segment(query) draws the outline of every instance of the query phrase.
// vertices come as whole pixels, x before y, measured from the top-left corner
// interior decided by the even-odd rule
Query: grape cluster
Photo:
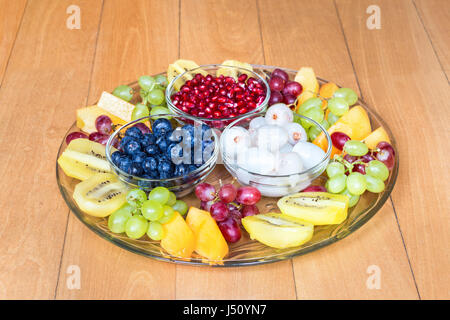
[[[241,223],[241,219],[245,217],[259,214],[259,210],[255,204],[261,199],[261,194],[258,189],[251,187],[241,187],[237,188],[232,184],[225,184],[221,186],[218,192],[213,186],[207,183],[201,183],[196,187],[195,192],[198,199],[201,200],[201,209],[209,211],[211,215],[216,221],[226,241],[232,243],[237,242],[241,237],[241,232],[240,227]]]
[[[108,220],[108,227],[111,232],[116,233],[121,233],[125,232],[128,237],[132,239],[138,239],[147,234],[150,239],[155,240],[161,240],[164,236],[164,230],[162,225],[170,221],[174,215],[176,211],[183,215],[187,214],[188,208],[186,203],[177,199],[174,193],[163,187],[156,187],[147,195],[142,189],[134,189],[129,191],[127,195],[127,202],[120,208],[111,214]]]
[[[360,196],[367,190],[374,193],[381,193],[385,188],[384,182],[389,177],[390,171],[394,167],[395,161],[395,152],[392,146],[387,142],[379,142],[375,150],[369,150],[366,144],[360,141],[352,140],[346,135],[340,132],[336,132],[331,135],[333,146],[345,152],[344,156],[335,156],[333,161],[327,167],[326,171],[329,178],[325,186],[328,192],[346,194],[350,199],[349,204],[350,208],[356,205]]]
[[[284,103],[287,105],[293,105],[295,102],[298,96],[302,93],[303,89],[301,84],[295,81],[290,81],[288,74],[284,71],[280,69],[275,69],[272,73],[269,82],[269,86],[271,90],[271,96],[269,102],[269,106],[278,103]]]
[[[110,136],[113,132],[114,128],[112,121],[107,115],[101,115],[96,118],[95,125],[97,131],[89,134],[89,136],[83,133],[79,132],[73,132],[66,136],[66,143],[69,144],[72,140],[80,138],[84,138],[101,144],[106,145],[107,142]],[[118,146],[118,140],[113,141],[113,146],[117,148]]]

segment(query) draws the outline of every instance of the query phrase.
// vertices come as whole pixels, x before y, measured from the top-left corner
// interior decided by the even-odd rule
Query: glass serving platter
[[[355,231],[371,219],[381,208],[388,198],[395,184],[398,173],[399,159],[397,152],[394,167],[385,183],[386,187],[382,193],[376,194],[367,191],[361,196],[357,205],[349,210],[347,219],[339,225],[316,226],[312,240],[298,247],[283,249],[272,248],[250,239],[248,234],[243,230],[242,237],[237,243],[229,244],[229,254],[221,261],[209,261],[194,253],[190,259],[178,258],[170,255],[162,249],[158,241],[154,241],[145,236],[138,240],[129,239],[125,234],[115,234],[108,230],[107,218],[97,218],[84,213],[77,205],[72,196],[74,188],[79,180],[68,177],[56,163],[56,174],[58,186],[63,197],[72,212],[78,219],[99,236],[124,249],[154,259],[181,264],[226,267],[255,265],[279,261],[302,255],[314,251],[343,239]],[[217,164],[213,172],[207,177],[206,181],[218,189],[219,185],[235,180],[222,164]],[[385,122],[359,98],[357,103],[367,110],[374,130],[382,125],[390,137],[392,146],[397,150],[396,143],[391,131]],[[276,204],[278,198],[263,197],[257,205],[261,213],[272,212],[280,212]],[[272,71],[278,67],[259,65],[252,65],[260,74],[264,74],[268,79]],[[199,207],[200,202],[193,193],[181,198],[190,206]],[[57,159],[67,147],[64,136],[58,152]],[[312,184],[324,184],[326,180],[325,176],[321,175]],[[289,75],[292,80],[297,71],[283,68]],[[66,134],[78,130],[75,123],[69,129]],[[330,82],[323,79],[317,78],[320,84]],[[137,82],[129,85],[137,88]]]

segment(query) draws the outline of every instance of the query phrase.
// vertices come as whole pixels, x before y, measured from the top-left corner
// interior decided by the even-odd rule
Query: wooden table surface
[[[221,1],[185,0],[0,0],[0,176],[4,177],[0,193],[0,299],[382,299],[450,299],[449,218],[449,144],[450,2],[446,0],[241,0]],[[337,243],[315,252],[290,260],[261,266],[224,269],[182,266],[156,261],[130,253],[102,239],[89,230],[70,212],[58,190],[55,175],[55,159],[62,137],[75,119],[75,109],[95,102],[103,90],[112,90],[115,86],[133,81],[141,75],[161,72],[172,62],[180,57],[195,60],[198,64],[217,63],[229,59],[298,69],[303,66],[312,66],[318,76],[355,89],[386,120],[397,140],[400,168],[397,184],[390,198],[374,218],[352,235]],[[65,24],[71,13],[66,11],[71,4],[80,7],[81,29],[68,29]],[[381,29],[368,29],[366,22],[373,12],[365,12],[373,4],[380,9]],[[77,270],[70,266],[78,266],[81,277],[79,290],[68,285]],[[375,275],[380,286],[372,286]]]

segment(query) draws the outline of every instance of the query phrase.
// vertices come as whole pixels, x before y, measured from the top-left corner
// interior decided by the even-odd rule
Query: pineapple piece
[[[100,99],[97,105],[102,109],[107,111],[117,117],[125,121],[125,122],[129,122],[133,119],[131,119],[132,112],[135,106],[109,93],[104,91],[102,94]]]

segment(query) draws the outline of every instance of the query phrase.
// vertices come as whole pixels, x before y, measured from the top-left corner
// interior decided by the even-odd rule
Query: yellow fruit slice
[[[232,68],[219,68],[216,72],[216,76],[220,76],[221,75],[233,77],[236,81],[238,76],[238,72],[244,73],[250,76],[252,75],[251,71],[253,71],[253,67],[248,63],[242,62],[235,60],[225,60],[222,64],[222,65],[241,68],[243,69],[250,70],[248,71],[243,70],[239,70]]]
[[[98,217],[106,217],[121,207],[125,203],[128,190],[126,186],[113,174],[107,173],[99,173],[92,176],[88,179],[81,182],[76,185],[74,190],[73,197],[80,209],[90,215]]]
[[[223,259],[228,253],[228,245],[215,221],[211,216],[209,212],[192,207],[191,207],[186,218],[186,222],[193,232],[194,232],[196,241],[195,250],[196,253],[213,261],[218,261]]]
[[[391,142],[387,133],[383,127],[379,127],[371,133],[366,137],[363,140],[370,150],[371,149],[375,149],[378,143],[384,141],[390,143],[392,143]]]
[[[95,124],[96,119],[101,115],[105,115],[109,117],[115,125],[122,125],[127,122],[105,110],[101,108],[96,105],[82,108],[76,109],[76,124],[79,129],[89,134],[97,131]]]
[[[100,99],[98,103],[98,107],[112,114],[122,120],[129,123],[132,119],[131,118],[132,112],[135,106],[109,93],[104,91],[102,94]]]
[[[168,66],[167,75],[168,81],[170,82],[174,79],[179,75],[185,73],[183,77],[183,79],[179,79],[175,84],[174,82],[174,88],[179,91],[181,87],[184,82],[192,79],[194,75],[190,73],[186,73],[186,71],[198,68],[200,66],[193,61],[189,60],[179,59],[173,63]],[[205,70],[201,69],[197,69],[195,72],[206,76],[208,74]]]
[[[181,215],[177,212],[175,212],[174,217],[168,222],[163,225],[164,233],[164,237],[161,241],[161,247],[167,251],[170,254],[176,257],[185,258],[190,258],[195,248],[195,237],[193,231],[189,227],[186,222]]]
[[[298,98],[297,108],[305,101],[312,97],[317,96],[319,89],[319,84],[316,78],[316,76],[312,68],[308,67],[302,67],[297,73],[294,80],[302,85],[303,89],[302,94]]]
[[[246,217],[241,220],[244,227],[249,234],[251,238],[271,247],[280,249],[299,246],[308,241],[312,238],[314,227],[311,223],[306,222],[294,217],[284,215],[275,213],[265,213],[267,214],[262,214]]]
[[[305,192],[282,197],[277,204],[283,214],[295,217],[313,224],[317,225],[341,224],[347,217],[348,205],[349,198],[345,195],[326,193],[327,192]]]

